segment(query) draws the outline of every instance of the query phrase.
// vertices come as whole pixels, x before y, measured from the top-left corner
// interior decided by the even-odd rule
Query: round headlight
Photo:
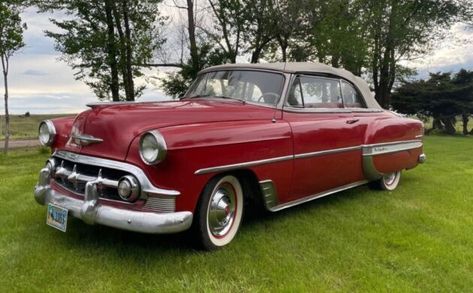
[[[126,201],[131,202],[135,201],[139,196],[140,192],[140,187],[138,182],[136,178],[130,175],[128,175],[123,177],[119,180],[118,187],[118,194],[120,198]]]
[[[51,146],[54,141],[56,135],[56,131],[53,123],[49,120],[44,120],[46,121],[41,122],[39,128],[39,140],[42,145],[47,146]]]
[[[156,164],[160,162],[165,159],[167,153],[167,149],[165,141],[162,135],[157,131],[151,131],[153,132],[148,132],[143,135],[140,140],[140,155],[142,159],[146,164],[151,165]]]

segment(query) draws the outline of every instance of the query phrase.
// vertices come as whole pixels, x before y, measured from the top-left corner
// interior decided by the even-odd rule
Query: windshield
[[[228,98],[269,105],[276,105],[281,96],[284,83],[284,77],[282,74],[258,71],[232,70],[214,71],[199,75],[197,79],[186,94],[186,98],[202,97],[219,98]]]

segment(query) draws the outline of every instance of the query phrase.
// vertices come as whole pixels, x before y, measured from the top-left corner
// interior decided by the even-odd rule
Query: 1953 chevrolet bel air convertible
[[[426,159],[422,149],[423,123],[382,109],[375,100],[365,82],[347,71],[313,63],[277,63],[273,64],[236,64],[211,67],[202,71],[184,96],[179,101],[157,102],[92,104],[88,110],[74,117],[49,120],[40,123],[39,138],[42,144],[51,147],[52,155],[41,171],[35,193],[36,202],[47,206],[47,223],[65,232],[69,214],[89,224],[97,224],[144,233],[174,233],[192,228],[203,248],[212,249],[226,245],[233,240],[241,224],[244,206],[260,200],[267,210],[274,212],[340,191],[367,183],[385,190],[393,190],[398,186],[402,170],[413,168]]]

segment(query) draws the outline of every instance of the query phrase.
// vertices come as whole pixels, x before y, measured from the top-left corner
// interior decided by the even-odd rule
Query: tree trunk
[[[108,62],[110,66],[111,70],[111,82],[110,87],[112,95],[112,101],[120,101],[119,92],[119,85],[118,70],[118,66],[116,58],[117,52],[113,21],[112,10],[112,5],[111,0],[106,0],[105,5],[106,19],[108,31],[107,47],[108,57]]]
[[[133,76],[132,61],[132,55],[131,36],[131,32],[129,24],[129,18],[127,0],[123,0],[122,4],[124,20],[125,32],[125,42],[126,52],[125,65],[127,74],[125,78],[127,79],[126,86],[127,84],[126,93],[126,101],[135,101],[134,84]]]
[[[287,39],[283,39],[283,37],[282,36],[278,36],[277,39],[281,49],[282,55],[282,62],[287,62],[287,50],[288,44]]]
[[[125,35],[122,28],[121,23],[121,16],[116,6],[116,2],[113,2],[113,14],[115,22],[115,26],[119,35],[120,53],[120,59],[119,66],[121,73],[125,90],[126,99],[128,100],[128,81],[129,81],[127,77],[128,76],[126,63],[126,44]]]
[[[456,133],[455,124],[455,117],[450,117],[450,116],[448,117],[442,117],[441,120],[445,127],[445,132],[450,135],[454,135]]]
[[[9,147],[10,129],[10,120],[8,106],[8,100],[9,96],[8,89],[8,57],[6,56],[1,56],[2,62],[3,73],[4,81],[4,85],[5,91],[4,95],[5,111],[5,136],[4,149],[4,153],[7,154],[8,152]]]
[[[463,133],[464,135],[468,135],[469,134],[468,130],[469,114],[462,114],[463,129]]]
[[[255,48],[255,49],[252,53],[251,57],[251,61],[249,62],[254,63],[258,63],[259,59],[260,59],[261,49],[259,48]]]
[[[443,130],[444,128],[444,127],[439,117],[434,117],[433,119],[432,126],[432,130],[436,129]]]
[[[195,32],[194,6],[194,1],[192,0],[187,0],[187,5],[188,27],[188,31],[190,47],[190,52],[193,71],[193,77],[195,77],[200,69],[199,60],[199,56]]]

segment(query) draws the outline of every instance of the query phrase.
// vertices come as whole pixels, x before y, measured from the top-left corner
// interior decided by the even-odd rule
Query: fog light
[[[118,187],[118,194],[120,198],[126,201],[131,202],[135,201],[139,196],[140,192],[140,187],[138,182],[136,178],[132,176],[128,175],[123,177],[119,180]]]

